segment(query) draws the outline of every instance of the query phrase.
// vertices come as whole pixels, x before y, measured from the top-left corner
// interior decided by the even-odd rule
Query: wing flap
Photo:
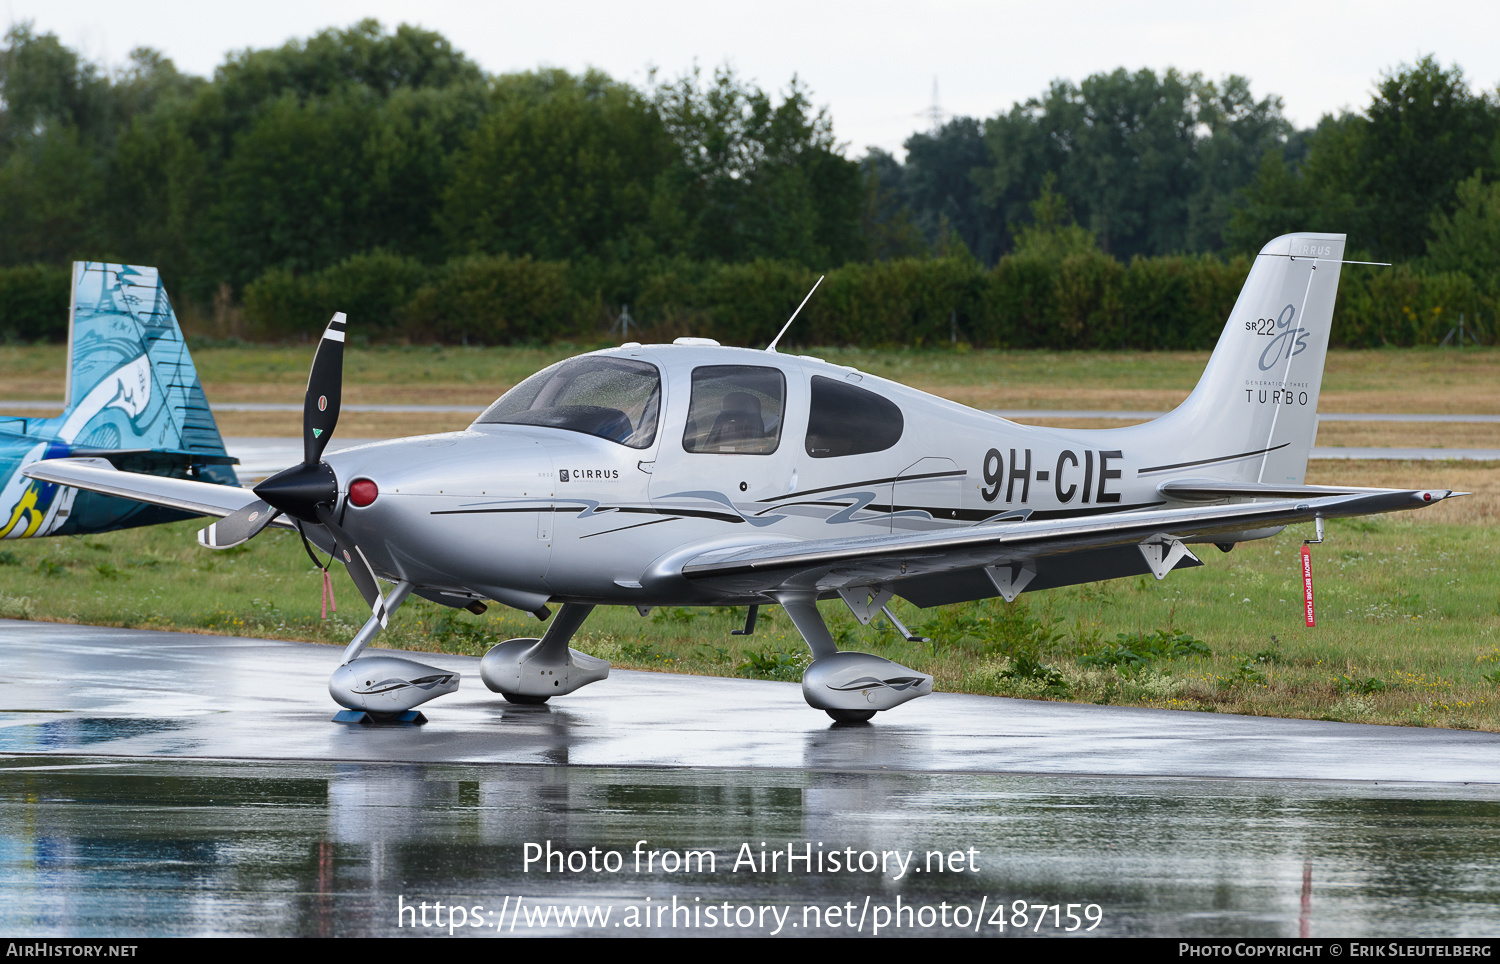
[[[1214,480],[1172,480],[1157,486],[1158,493],[1173,499],[1189,501],[1219,500],[1229,498],[1257,498],[1304,499],[1338,495],[1381,494],[1405,491],[1388,489],[1357,487],[1340,487],[1309,485],[1282,485]]]
[[[105,458],[64,458],[38,461],[23,467],[23,474],[32,479],[129,499],[205,516],[224,517],[258,500],[250,489],[191,480],[119,471]],[[292,529],[290,521],[279,518],[271,524]]]

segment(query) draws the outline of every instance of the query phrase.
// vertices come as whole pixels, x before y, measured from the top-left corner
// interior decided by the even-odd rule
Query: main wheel
[[[828,709],[824,711],[837,723],[858,723],[867,722],[874,717],[876,710],[858,710]]]
[[[508,692],[501,690],[501,695],[508,702],[518,705],[541,705],[546,703],[550,699],[550,695],[546,696],[537,696],[520,694]]]

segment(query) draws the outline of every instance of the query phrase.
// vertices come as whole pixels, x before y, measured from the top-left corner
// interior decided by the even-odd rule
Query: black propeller
[[[335,555],[346,566],[354,583],[383,626],[388,614],[372,568],[353,540],[333,516],[339,488],[334,470],[320,459],[336,427],[340,410],[346,315],[335,313],[316,349],[305,394],[303,418],[304,461],[262,481],[252,490],[260,499],[200,531],[199,543],[211,548],[229,548],[253,537],[277,516],[284,513],[300,521],[324,526],[335,539]]]
[[[215,549],[228,549],[242,544],[257,534],[280,513],[263,500],[259,500],[198,531],[198,542],[205,547]]]
[[[304,464],[317,465],[339,418],[341,399],[342,373],[346,322],[345,315],[341,312],[334,315],[316,350],[310,373],[305,397],[303,434],[304,446]]]

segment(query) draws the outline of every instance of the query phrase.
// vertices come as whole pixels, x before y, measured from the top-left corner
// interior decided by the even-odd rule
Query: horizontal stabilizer
[[[71,451],[71,457],[88,458],[104,458],[117,468],[126,471],[160,474],[176,469],[185,470],[196,466],[219,465],[236,465],[240,459],[226,454],[218,455],[180,449],[118,449],[96,450],[75,447]]]

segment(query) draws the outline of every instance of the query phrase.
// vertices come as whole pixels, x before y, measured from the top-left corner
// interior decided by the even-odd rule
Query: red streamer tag
[[[333,594],[333,588],[330,573],[326,568],[322,572],[323,591],[322,598],[322,613],[321,618],[327,620],[330,605],[331,603],[333,612],[337,613],[336,601]]]
[[[1301,552],[1306,626],[1315,627],[1314,594],[1313,590],[1312,567],[1310,546],[1303,544]]]

